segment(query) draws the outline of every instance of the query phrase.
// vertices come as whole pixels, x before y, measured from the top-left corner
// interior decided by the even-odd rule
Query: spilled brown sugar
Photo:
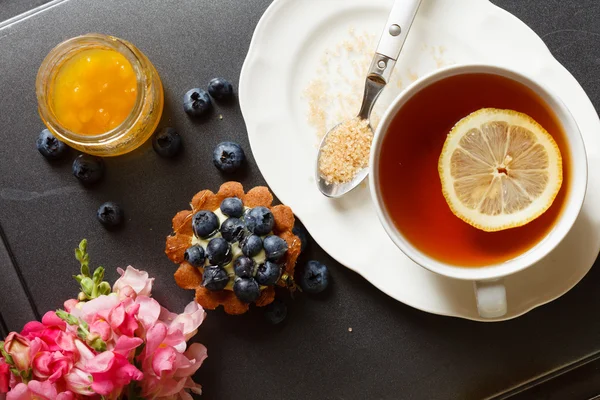
[[[368,167],[371,144],[373,138],[373,134],[368,121],[360,118],[353,118],[340,124],[329,133],[321,150],[319,158],[319,172],[321,177],[325,180],[327,184],[341,184],[350,182],[361,169]]]

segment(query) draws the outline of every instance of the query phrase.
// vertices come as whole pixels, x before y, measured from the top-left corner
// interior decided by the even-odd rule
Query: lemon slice
[[[453,213],[468,224],[487,232],[498,231],[525,225],[543,214],[552,204],[562,185],[562,158],[559,148],[550,134],[528,115],[510,110],[486,108],[475,112],[459,121],[447,136],[439,161],[438,169],[442,185],[443,194]]]

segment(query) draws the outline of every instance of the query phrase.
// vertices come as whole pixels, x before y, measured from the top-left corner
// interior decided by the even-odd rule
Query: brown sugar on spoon
[[[273,196],[266,187],[255,187],[246,193],[239,182],[226,182],[216,194],[208,190],[201,191],[193,197],[190,210],[179,211],[172,220],[173,233],[167,237],[165,252],[170,259],[180,266],[175,273],[176,283],[182,288],[195,291],[195,300],[206,309],[215,309],[221,305],[227,314],[243,314],[249,309],[249,305],[265,306],[275,299],[275,285],[294,290],[293,278],[295,265],[301,249],[300,239],[292,233],[294,218],[292,210],[284,205],[272,206]]]
[[[371,143],[373,139],[373,134],[368,121],[360,118],[354,118],[340,124],[332,130],[326,138],[324,145],[321,149],[319,159],[319,172],[322,178],[329,184],[340,184],[350,182],[356,175],[360,171],[368,166],[370,153]]]

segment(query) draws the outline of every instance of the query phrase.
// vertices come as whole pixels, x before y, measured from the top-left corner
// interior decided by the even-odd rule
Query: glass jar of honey
[[[77,150],[99,156],[116,156],[132,151],[141,145],[152,135],[158,124],[163,110],[164,100],[162,83],[156,69],[144,54],[129,42],[110,36],[94,33],[69,39],[55,47],[43,61],[37,74],[36,87],[39,113],[45,125],[59,139]]]

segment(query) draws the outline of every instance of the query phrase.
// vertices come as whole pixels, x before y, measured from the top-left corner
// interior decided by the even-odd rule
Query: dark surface
[[[0,32],[0,127],[0,223],[8,252],[0,245],[0,329],[19,329],[26,320],[60,306],[67,297],[77,295],[71,276],[78,266],[71,253],[81,238],[87,237],[93,264],[107,267],[109,281],[116,278],[115,267],[131,264],[156,276],[155,297],[173,310],[181,310],[194,294],[177,288],[172,278],[174,267],[162,252],[172,216],[185,207],[195,192],[206,187],[215,190],[225,180],[210,163],[213,146],[224,139],[240,141],[249,159],[249,171],[233,177],[248,187],[265,183],[253,163],[239,106],[219,107],[207,121],[192,123],[183,112],[179,99],[189,87],[204,86],[214,76],[225,76],[237,86],[240,70],[254,27],[270,0],[164,1],[72,0]],[[227,317],[221,311],[211,312],[196,338],[208,347],[209,357],[196,377],[205,389],[204,399],[274,398],[297,399],[473,399],[486,397],[568,363],[600,349],[600,290],[600,268],[594,268],[571,292],[556,301],[509,322],[485,324],[425,314],[390,299],[354,273],[334,262],[312,243],[309,255],[330,265],[334,284],[326,293],[315,297],[301,296],[289,304],[288,320],[281,326],[266,325],[259,311],[239,317]],[[42,127],[36,112],[34,83],[37,67],[52,46],[66,38],[90,31],[109,33],[136,42],[158,68],[165,84],[167,111],[162,124],[176,127],[184,139],[184,153],[172,161],[158,158],[148,144],[131,155],[107,160],[107,179],[91,190],[83,189],[70,174],[70,163],[49,164],[36,151],[34,141]],[[497,0],[497,4],[516,14],[541,35],[559,60],[577,77],[597,107],[600,103],[600,4],[597,0]],[[98,205],[109,200],[121,203],[127,215],[125,229],[107,233],[94,217]],[[553,398],[584,399],[600,391],[600,375],[592,372],[584,382]],[[8,17],[40,2],[0,1],[0,19]],[[532,393],[523,398],[540,398],[540,393]],[[27,292],[35,305],[29,307]]]

